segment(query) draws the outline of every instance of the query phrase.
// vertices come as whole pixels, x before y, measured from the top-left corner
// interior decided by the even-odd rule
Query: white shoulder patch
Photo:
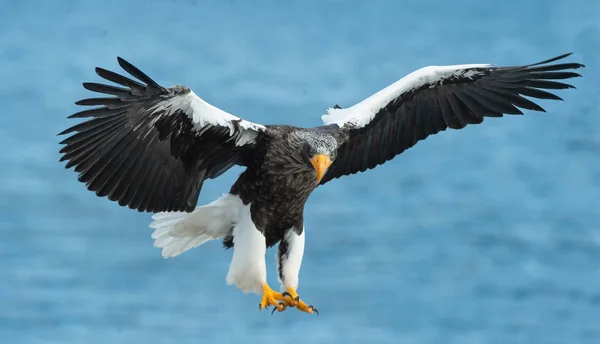
[[[365,126],[374,118],[378,111],[403,94],[411,90],[416,89],[428,84],[434,87],[437,82],[456,76],[460,76],[468,78],[478,73],[474,68],[481,68],[490,67],[492,64],[464,64],[462,65],[438,66],[430,66],[419,69],[409,74],[392,84],[351,107],[342,109],[328,108],[326,114],[321,116],[325,125],[336,124],[340,127],[346,125],[360,128]]]
[[[237,130],[241,129],[241,135],[236,140],[236,145],[241,146],[253,141],[259,132],[267,129],[262,125],[247,121],[220,109],[210,104],[196,95],[193,91],[189,90],[189,92],[178,95],[159,103],[151,110],[153,111],[159,108],[164,109],[169,116],[177,110],[182,110],[193,122],[197,130],[200,131],[208,125],[220,126],[229,128],[230,135],[233,136]],[[173,86],[182,88],[184,86]]]

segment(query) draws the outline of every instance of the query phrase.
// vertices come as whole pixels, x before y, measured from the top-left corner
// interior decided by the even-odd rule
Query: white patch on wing
[[[474,68],[483,68],[490,67],[490,64],[465,64],[461,65],[439,66],[430,66],[419,69],[409,74],[392,84],[351,107],[342,109],[328,108],[326,114],[321,117],[325,125],[336,124],[341,128],[346,124],[350,124],[358,128],[364,127],[374,118],[378,111],[403,94],[411,90],[416,89],[428,84],[434,86],[436,82],[455,76],[459,76],[469,78],[478,73],[474,70],[468,70]]]
[[[297,289],[299,282],[299,273],[303,257],[305,242],[305,231],[303,227],[303,232],[299,235],[292,229],[288,230],[284,236],[283,241],[287,242],[287,253],[280,257],[280,251],[277,249],[276,257],[277,269],[279,270],[281,263],[281,277],[278,273],[278,279],[281,284],[282,292],[290,288]]]
[[[230,231],[234,223],[238,222],[240,213],[243,207],[243,203],[239,197],[231,194],[227,194],[207,205],[199,206],[191,213],[185,212],[163,212],[155,214],[152,217],[155,221],[150,224],[150,227],[155,229],[151,237],[155,239],[154,246],[162,249],[162,256],[166,258],[174,257],[192,248],[194,248],[210,240],[220,239]]]
[[[253,292],[257,294],[261,293],[263,283],[266,283],[266,264],[265,260],[266,248],[266,243],[264,235],[257,229],[252,220],[250,210],[251,204],[247,204],[241,208],[239,219],[233,230],[233,236],[234,250],[232,259],[226,279],[227,285],[234,285],[244,293]]]
[[[178,109],[182,110],[193,122],[197,130],[200,131],[208,124],[216,126],[220,126],[229,128],[230,136],[236,135],[236,128],[233,123],[234,121],[243,131],[240,137],[236,139],[236,145],[241,146],[254,141],[259,131],[265,130],[265,126],[247,121],[213,106],[196,95],[193,91],[189,90],[189,92],[180,94],[159,103],[150,111],[154,111],[159,108],[164,109],[168,115],[172,115]],[[175,89],[179,88],[183,90],[185,86],[174,86]]]

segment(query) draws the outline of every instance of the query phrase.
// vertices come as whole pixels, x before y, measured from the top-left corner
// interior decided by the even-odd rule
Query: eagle
[[[450,128],[461,129],[468,125],[482,123],[484,118],[523,114],[521,109],[544,112],[543,108],[530,99],[563,100],[551,91],[576,87],[559,81],[582,76],[572,71],[586,66],[579,63],[559,61],[573,53],[567,53],[538,63],[505,67],[488,64],[472,64],[429,66],[417,70],[350,107],[335,106],[326,110],[320,125],[310,128],[287,125],[265,125],[251,122],[213,106],[182,84],[165,88],[125,59],[117,57],[118,64],[130,77],[99,67],[95,69],[97,75],[113,84],[83,82],[84,89],[104,95],[78,101],[74,104],[88,107],[68,117],[86,119],[57,134],[68,135],[61,143],[61,161],[66,161],[66,169],[73,168],[88,190],[130,209],[153,213],[151,227],[155,247],[161,248],[163,258],[173,257],[211,240],[222,240],[224,247],[233,251],[226,282],[245,293],[254,293],[260,297],[259,310],[273,306],[272,312],[293,308],[311,314],[318,314],[317,309],[298,296],[299,275],[305,247],[304,208],[308,198],[317,187],[340,177],[366,171],[386,162],[428,137]],[[234,166],[245,168],[226,194],[209,204],[198,206],[197,202],[204,182],[218,177]],[[279,291],[272,289],[267,281],[265,250],[277,244],[276,262]]]

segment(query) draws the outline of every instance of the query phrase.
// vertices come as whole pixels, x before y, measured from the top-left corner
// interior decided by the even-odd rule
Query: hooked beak
[[[319,154],[310,158],[310,161],[314,168],[316,172],[317,177],[317,181],[320,182],[322,178],[332,163],[332,161],[328,156],[323,154]]]

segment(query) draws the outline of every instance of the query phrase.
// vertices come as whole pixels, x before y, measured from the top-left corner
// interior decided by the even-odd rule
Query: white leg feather
[[[265,257],[266,249],[266,243],[264,235],[257,229],[251,218],[250,209],[250,203],[241,210],[239,220],[233,230],[233,255],[231,263],[226,279],[227,284],[234,285],[239,289],[245,293],[252,292],[258,294],[262,292],[262,287],[267,277]]]
[[[192,248],[199,246],[207,241],[221,238],[228,233],[239,218],[240,210],[244,207],[239,197],[229,194],[227,194],[207,205],[199,206],[192,213],[182,212],[165,212],[154,214],[152,218],[156,220],[149,225],[156,230],[152,233],[152,238],[155,239],[154,246],[162,249],[162,256],[167,258],[176,256]]]
[[[291,288],[292,289],[297,290],[299,282],[299,273],[301,266],[304,251],[305,241],[305,231],[303,227],[301,234],[297,234],[296,228],[292,228],[286,232],[280,244],[276,254],[276,260],[278,272],[278,279],[281,284],[282,291],[285,291]]]

